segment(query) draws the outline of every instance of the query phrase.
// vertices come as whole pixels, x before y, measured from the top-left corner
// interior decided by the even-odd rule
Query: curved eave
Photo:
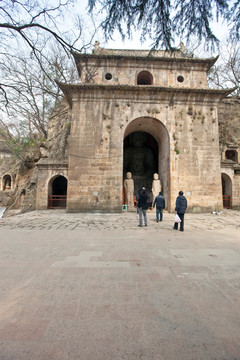
[[[182,57],[168,56],[170,57],[165,56],[161,57],[153,56],[145,56],[123,55],[110,55],[112,54],[104,55],[84,54],[75,52],[71,52],[75,60],[77,66],[80,61],[90,59],[107,60],[111,59],[116,60],[128,60],[135,61],[133,60],[146,61],[152,61],[161,62],[174,63],[174,62],[190,64],[198,64],[205,65],[207,70],[208,71],[215,63],[219,57],[219,56],[203,59],[199,58],[187,57]]]
[[[154,93],[166,92],[171,93],[180,93],[178,94],[188,93],[208,95],[214,96],[220,99],[224,98],[233,92],[236,88],[236,87],[229,89],[225,89],[217,90],[219,89],[201,88],[189,88],[169,87],[138,85],[112,85],[90,84],[66,84],[57,82],[58,85],[63,92],[70,106],[72,106],[72,97],[76,92],[80,92],[92,90],[109,91],[109,92],[118,91],[140,92],[149,93],[149,92]]]

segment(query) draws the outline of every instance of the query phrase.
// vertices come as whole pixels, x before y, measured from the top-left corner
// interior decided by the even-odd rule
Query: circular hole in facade
[[[107,80],[111,80],[112,78],[112,74],[110,73],[106,73],[105,78]]]
[[[177,77],[177,81],[181,83],[184,81],[184,77],[180,75]]]

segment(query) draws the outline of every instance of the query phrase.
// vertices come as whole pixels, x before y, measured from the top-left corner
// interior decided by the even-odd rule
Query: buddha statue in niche
[[[11,189],[11,179],[9,178],[8,177],[5,181],[5,183],[3,187],[3,190],[8,191],[12,190]]]
[[[131,172],[127,172],[126,177],[126,179],[124,181],[124,190],[125,200],[125,204],[129,206],[134,206],[134,202],[133,198],[134,192],[134,181],[133,181]]]
[[[154,173],[153,178],[152,184],[152,188],[153,202],[155,198],[159,193],[159,191],[160,193],[162,189],[161,188],[161,180],[160,182],[159,177],[157,173]]]

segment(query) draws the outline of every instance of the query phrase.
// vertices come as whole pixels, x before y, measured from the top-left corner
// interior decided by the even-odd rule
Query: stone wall
[[[162,89],[136,88],[132,89],[87,87],[82,91],[76,90],[72,97],[72,124],[70,137],[68,182],[68,196],[67,211],[86,211],[90,210],[113,211],[120,211],[122,203],[123,171],[123,140],[127,133],[135,131],[146,131],[155,137],[162,152],[158,159],[165,159],[160,172],[160,178],[163,184],[163,190],[168,202],[168,210],[174,210],[175,200],[179,190],[183,190],[188,197],[189,209],[195,211],[217,209],[222,207],[219,146],[218,137],[217,101],[216,94],[189,91],[183,92],[167,92]],[[163,137],[162,128],[166,128],[166,133]]]
[[[36,201],[36,207],[40,210],[48,209],[48,195],[50,195],[51,189],[51,181],[58,176],[63,176],[68,180],[68,165],[69,137],[71,126],[71,112],[69,106],[66,101],[63,100],[56,108],[49,120],[48,129],[48,138],[45,146],[41,148],[42,158],[37,164],[38,178]]]
[[[230,97],[221,101],[219,105],[219,135],[221,158],[222,159],[221,166],[221,171],[223,175],[226,174],[229,178],[229,188],[232,190],[228,192],[231,197],[231,204],[232,208],[239,209],[240,207],[240,97]],[[234,161],[226,159],[226,151],[233,151],[237,154]]]
[[[38,173],[37,193],[36,196],[36,208],[39,210],[46,210],[48,207],[48,196],[51,192],[50,183],[53,179],[59,176],[64,176],[68,180],[68,164],[63,160],[59,160],[50,158],[46,158],[40,160],[37,165]]]
[[[99,56],[99,57],[81,55],[76,59],[81,77],[82,83],[91,83],[109,85],[136,85],[138,74],[142,71],[147,71],[151,73],[153,77],[153,86],[185,88],[208,88],[206,73],[210,66],[209,64],[209,60],[189,59],[184,58],[176,60],[177,59],[167,59],[151,58],[144,61],[135,57],[130,58],[113,56],[109,56],[108,58]],[[107,79],[105,74],[111,74],[111,78]],[[214,63],[215,59],[212,59],[212,63]]]

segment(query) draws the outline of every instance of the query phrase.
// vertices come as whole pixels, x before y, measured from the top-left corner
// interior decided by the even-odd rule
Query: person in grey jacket
[[[162,194],[162,192],[159,192],[159,195],[155,197],[154,204],[153,203],[153,208],[154,208],[156,204],[156,221],[159,222],[159,213],[160,215],[160,221],[162,221],[163,217],[163,210],[165,207],[165,199]]]
[[[186,211],[187,207],[187,200],[185,196],[184,196],[182,191],[179,191],[179,195],[176,200],[176,202],[175,213],[178,214],[179,218],[181,219],[180,226],[180,231],[184,231],[184,215]],[[178,223],[175,222],[173,229],[178,230]]]

